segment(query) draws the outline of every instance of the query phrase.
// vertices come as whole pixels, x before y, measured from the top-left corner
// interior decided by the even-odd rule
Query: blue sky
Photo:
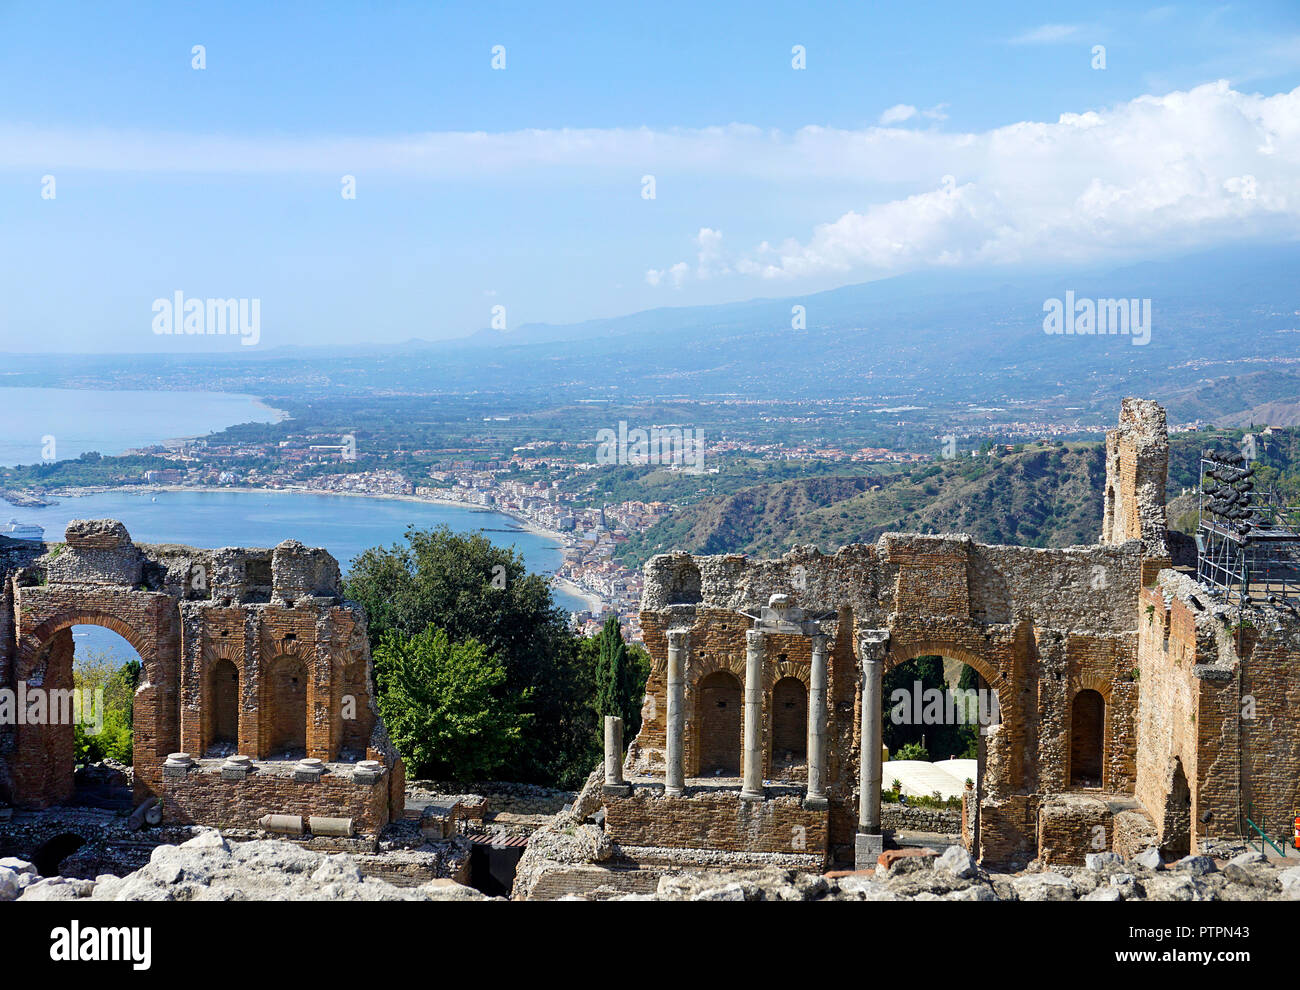
[[[1300,9],[1294,3],[1053,5],[1040,3],[564,4],[136,4],[0,5],[0,351],[239,348],[232,338],[161,337],[151,332],[152,301],[173,296],[260,299],[260,347],[461,336],[489,324],[493,306],[504,306],[507,325],[578,320],[654,307],[789,295],[925,268],[1129,259],[1215,244],[1286,239],[1300,226]],[[342,175],[356,176],[356,199],[340,196]],[[792,68],[792,46],[804,45],[807,68]],[[204,45],[206,68],[192,68],[192,46]],[[491,68],[495,45],[505,48],[505,69]],[[654,176],[655,198],[643,197],[643,176]]]

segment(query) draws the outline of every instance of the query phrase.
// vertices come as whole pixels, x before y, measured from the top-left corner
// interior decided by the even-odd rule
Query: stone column
[[[666,737],[666,752],[665,794],[670,795],[682,795],[684,791],[684,770],[683,747],[684,725],[684,676],[685,652],[688,646],[689,634],[688,630],[668,630]]]
[[[764,800],[763,779],[762,712],[763,688],[763,654],[764,650],[763,633],[757,630],[748,630],[746,636],[746,673],[744,690],[743,784],[740,796],[742,800],[759,801]]]
[[[811,638],[811,669],[807,719],[807,789],[804,808],[820,810],[828,807],[825,789],[827,658],[826,650],[827,640],[824,634],[814,634]]]
[[[604,794],[626,796],[630,791],[630,787],[623,778],[622,766],[623,762],[623,718],[616,716],[604,716],[605,783],[602,790]]]
[[[883,849],[880,799],[882,780],[882,687],[883,663],[889,640],[888,630],[868,630],[860,636],[860,649],[862,668],[860,779],[859,785],[859,825],[856,839],[855,864],[858,869],[872,868]]]

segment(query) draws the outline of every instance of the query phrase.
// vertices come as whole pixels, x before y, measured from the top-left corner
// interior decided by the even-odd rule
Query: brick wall
[[[796,796],[778,797],[759,802],[741,801],[736,790],[701,793],[690,791],[683,797],[667,797],[654,788],[637,787],[629,797],[605,797],[606,831],[620,846],[645,846],[781,854],[827,854],[827,811],[805,810]]]
[[[374,835],[389,819],[389,782],[387,773],[374,783],[356,783],[346,768],[328,772],[315,782],[296,781],[291,770],[260,769],[249,773],[241,780],[229,780],[222,777],[219,761],[207,761],[191,769],[183,778],[167,777],[164,782],[163,807],[165,820],[170,823],[187,824],[199,823],[231,828],[256,829],[260,818],[268,814],[299,815],[305,820],[311,816],[353,818],[355,832]]]

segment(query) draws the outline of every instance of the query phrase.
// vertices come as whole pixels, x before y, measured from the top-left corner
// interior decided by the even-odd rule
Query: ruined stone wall
[[[981,623],[1014,625],[1026,621],[1043,628],[1076,629],[1115,634],[1133,631],[1131,603],[1140,584],[1143,553],[1140,544],[1053,549],[981,545],[963,535],[933,536],[886,534],[874,545],[853,544],[828,555],[811,546],[797,546],[779,559],[752,559],[739,555],[693,557],[685,553],[661,554],[647,563],[641,610],[690,620],[699,608],[751,613],[776,593],[789,594],[797,606],[817,615],[847,609],[860,629],[888,627],[890,615],[950,615]]]
[[[289,540],[274,548],[201,550],[173,545],[136,546],[120,522],[80,520],[69,524],[63,544],[0,548],[0,578],[4,608],[0,623],[0,686],[71,683],[71,626],[97,624],[120,633],[139,652],[144,670],[134,701],[135,799],[161,798],[165,812],[187,821],[209,822],[219,813],[221,783],[195,793],[163,774],[163,763],[170,752],[187,752],[199,758],[213,749],[223,720],[234,723],[234,740],[219,756],[239,754],[255,759],[310,756],[326,762],[378,760],[385,772],[363,800],[345,787],[337,795],[358,819],[376,827],[402,812],[404,773],[370,692],[372,679],[364,616],[358,606],[341,600],[339,566],[327,552]],[[0,797],[26,807],[44,807],[68,799],[72,787],[71,724],[0,727]],[[277,811],[290,793],[308,786],[287,776],[285,783],[248,784],[232,797],[240,816]],[[217,711],[215,669],[235,676],[233,711]],[[293,799],[328,817],[333,783]],[[273,671],[287,662],[304,684],[284,680],[277,692]],[[300,746],[300,753],[273,752],[285,739]]]
[[[230,828],[257,829],[264,814],[300,815],[305,823],[310,816],[350,818],[357,833],[376,834],[389,820],[389,781],[385,775],[376,781],[357,780],[346,765],[332,765],[315,781],[296,780],[291,765],[262,764],[238,779],[223,778],[220,761],[203,761],[183,775],[166,779],[162,802],[165,822],[180,824],[204,824]]]
[[[1180,814],[1172,805],[1180,772],[1190,791],[1189,817],[1193,820],[1208,809],[1229,832],[1236,832],[1239,772],[1236,765],[1238,720],[1231,715],[1237,704],[1237,681],[1231,649],[1220,637],[1212,614],[1192,604],[1208,605],[1209,597],[1185,576],[1166,570],[1157,585],[1143,590],[1138,603],[1140,701],[1137,728],[1137,776],[1135,794],[1156,825],[1158,841],[1167,846],[1180,842],[1170,829]]]
[[[1019,835],[1027,813],[1031,847],[1037,824],[1028,805],[1004,806],[1012,796],[1056,793],[1070,788],[1071,709],[1079,690],[1097,690],[1105,700],[1102,787],[1130,792],[1135,780],[1133,726],[1137,706],[1135,602],[1144,565],[1140,545],[1049,550],[978,545],[965,536],[908,536],[888,534],[872,547],[848,546],[832,556],[800,547],[778,560],[664,555],[649,562],[642,625],[652,664],[642,728],[624,764],[629,776],[662,774],[665,758],[667,629],[686,629],[684,762],[688,778],[699,774],[699,681],[715,670],[729,670],[742,685],[745,677],[745,632],[770,594],[785,593],[809,615],[819,615],[828,637],[828,727],[829,841],[834,850],[851,846],[856,826],[861,671],[854,641],[866,629],[884,628],[890,634],[886,669],[924,655],[941,655],[967,662],[997,694],[1003,722],[988,733],[983,794],[990,807],[989,840],[995,848],[1020,852],[1025,844],[1014,837],[999,838],[1000,822]],[[765,779],[771,777],[772,688],[782,676],[795,676],[807,683],[811,642],[806,636],[766,635],[762,724]]]
[[[1158,585],[1143,591],[1139,612],[1139,656],[1141,668],[1141,707],[1138,729],[1138,776],[1136,794],[1160,829],[1160,842],[1169,843],[1168,829],[1183,817],[1171,804],[1176,770],[1180,765],[1189,783],[1191,804],[1188,814],[1197,840],[1207,832],[1212,837],[1237,834],[1241,817],[1247,815],[1274,837],[1291,836],[1294,811],[1300,804],[1300,735],[1295,728],[1300,702],[1300,621],[1290,614],[1258,605],[1240,625],[1236,611],[1219,603],[1189,577],[1169,570],[1161,572]]]
[[[1166,529],[1165,496],[1169,451],[1165,411],[1155,401],[1127,398],[1122,401],[1119,426],[1106,436],[1106,484],[1101,543],[1120,544],[1130,540],[1141,539],[1150,556],[1168,556],[1165,547]]]
[[[851,545],[829,555],[812,546],[797,546],[779,559],[759,560],[736,554],[719,556],[661,555],[647,563],[641,623],[653,664],[641,732],[629,750],[624,770],[631,776],[657,777],[665,767],[667,631],[686,630],[684,768],[688,779],[699,772],[701,715],[697,684],[712,671],[727,670],[744,684],[746,631],[772,595],[781,595],[806,616],[815,616],[829,639],[827,736],[828,844],[835,857],[852,843],[856,825],[861,663],[856,654],[858,638],[869,629],[887,633],[886,670],[924,654],[950,657],[970,665],[997,696],[1002,722],[986,731],[980,814],[981,853],[996,860],[1031,859],[1042,840],[1056,850],[1077,837],[1081,812],[1055,803],[1043,818],[1044,802],[1083,786],[1118,795],[1132,794],[1142,776],[1138,596],[1168,562],[1164,497],[1168,447],[1164,412],[1154,401],[1125,399],[1118,428],[1108,436],[1105,529],[1097,546],[1053,549],[981,545],[963,535],[884,534],[874,545]],[[762,718],[764,778],[772,776],[773,684],[782,676],[808,677],[810,640],[766,634]],[[1076,711],[1098,711],[1093,694],[1100,695],[1100,718],[1074,718]],[[755,833],[747,841],[760,844],[774,839]]]

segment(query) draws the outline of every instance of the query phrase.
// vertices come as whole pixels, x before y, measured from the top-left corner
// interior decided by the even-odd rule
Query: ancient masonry
[[[963,535],[883,535],[875,545],[849,545],[830,556],[799,546],[778,560],[671,553],[650,560],[640,618],[653,662],[641,730],[620,762],[621,725],[610,723],[605,772],[580,797],[580,812],[595,814],[620,857],[603,864],[635,871],[671,864],[829,866],[874,864],[882,839],[881,674],[918,656],[939,655],[968,663],[997,697],[1001,721],[981,731],[978,779],[967,786],[962,817],[965,841],[987,863],[1079,863],[1093,850],[1133,854],[1152,844],[1172,854],[1200,848],[1208,839],[1238,835],[1245,814],[1287,830],[1300,796],[1300,622],[1288,612],[1257,606],[1244,623],[1172,563],[1164,516],[1168,445],[1164,410],[1153,401],[1125,399],[1118,428],[1108,434],[1103,536],[1097,545],[1055,549],[982,545]],[[559,866],[550,896],[583,883]]]
[[[404,808],[404,772],[371,698],[370,656],[361,608],[341,599],[339,566],[327,552],[287,540],[273,549],[200,550],[175,545],[137,546],[119,521],[72,521],[64,544],[32,545],[0,540],[0,685],[18,696],[55,698],[72,687],[73,625],[102,625],[122,635],[137,651],[144,666],[134,701],[134,800],[138,816],[154,822],[327,835],[375,835]],[[0,725],[0,803],[38,810],[62,803],[74,794],[74,734],[66,710],[37,724],[19,717]]]

